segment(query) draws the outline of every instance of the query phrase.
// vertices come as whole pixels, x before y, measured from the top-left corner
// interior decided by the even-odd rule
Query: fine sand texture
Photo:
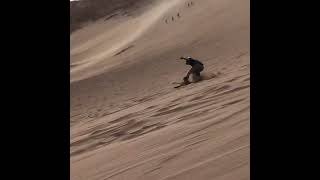
[[[216,180],[250,180],[250,13],[250,0],[155,0],[152,5],[148,4],[134,15],[124,15],[106,16],[70,34],[70,102],[70,158],[71,180]],[[191,56],[203,62],[205,66],[202,76],[205,80],[178,88],[174,88],[182,79],[190,68],[183,60],[179,60],[180,56]]]

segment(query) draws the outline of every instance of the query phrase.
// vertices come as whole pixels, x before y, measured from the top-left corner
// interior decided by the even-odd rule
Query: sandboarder
[[[201,73],[204,69],[204,67],[203,63],[198,60],[194,59],[190,57],[184,58],[186,57],[182,57],[179,59],[183,59],[186,60],[186,65],[189,65],[193,67],[188,71],[188,72],[186,76],[184,78],[184,82],[188,82],[189,81],[189,77],[191,73],[192,75],[193,82],[197,82],[201,80],[200,71]]]

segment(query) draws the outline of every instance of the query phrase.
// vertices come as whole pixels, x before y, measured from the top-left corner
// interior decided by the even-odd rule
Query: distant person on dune
[[[180,59],[182,59],[186,60],[186,65],[189,65],[193,67],[188,71],[187,75],[183,78],[184,82],[189,82],[189,77],[191,73],[192,75],[193,82],[197,82],[201,80],[200,71],[201,73],[204,69],[204,67],[203,63],[198,60],[194,59],[190,57],[184,58],[186,57],[180,57]]]

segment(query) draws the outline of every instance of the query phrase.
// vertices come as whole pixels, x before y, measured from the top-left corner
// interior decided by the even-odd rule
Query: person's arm
[[[185,77],[189,78],[189,77],[192,72],[192,67],[188,72],[186,76]]]

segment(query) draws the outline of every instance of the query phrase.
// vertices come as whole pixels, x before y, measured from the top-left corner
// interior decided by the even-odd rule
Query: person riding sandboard
[[[198,60],[194,59],[190,57],[184,58],[186,57],[180,57],[180,59],[186,60],[186,65],[189,65],[193,67],[188,71],[187,75],[183,78],[183,82],[178,86],[174,87],[177,88],[186,85],[190,84],[191,82],[189,81],[189,77],[192,73],[192,82],[196,82],[201,81],[201,77],[200,72],[202,72],[204,70],[204,66],[203,63]]]

